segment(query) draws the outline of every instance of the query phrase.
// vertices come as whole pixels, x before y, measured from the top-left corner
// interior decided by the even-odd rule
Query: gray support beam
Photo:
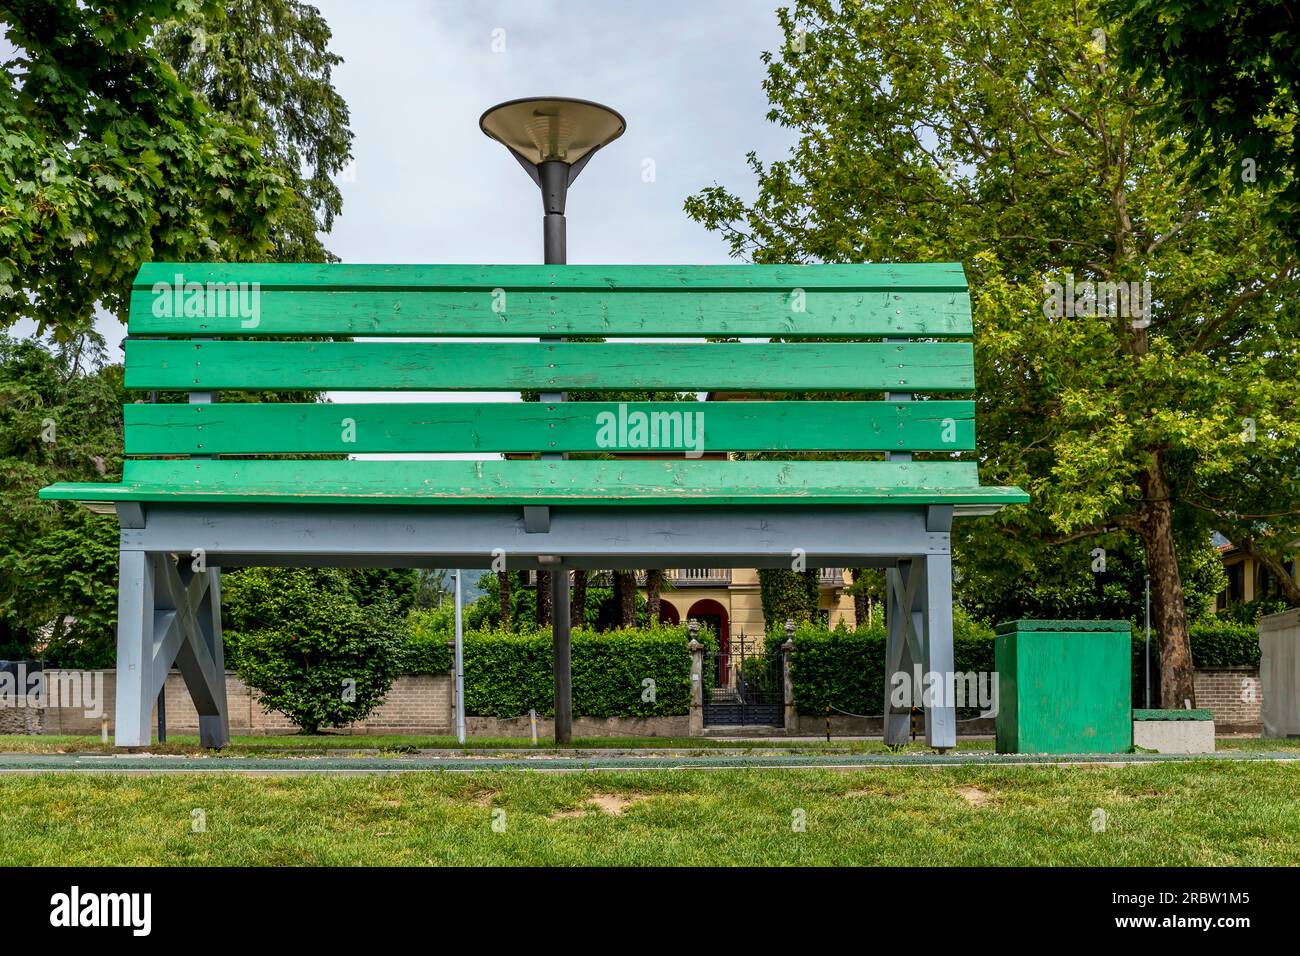
[[[206,552],[208,567],[254,565],[438,567],[489,568],[495,548],[505,552],[510,570],[539,568],[538,555],[557,555],[565,567],[591,569],[673,567],[789,567],[791,547],[803,548],[810,566],[890,566],[896,559],[950,552],[949,533],[927,531],[925,507],[865,508],[561,508],[553,510],[549,533],[528,534],[520,508],[419,507],[213,506],[158,503],[150,505],[146,528],[121,530],[123,549],[188,554],[197,547]]]
[[[915,685],[915,667],[923,661],[916,623],[921,610],[921,586],[924,579],[924,568],[920,561],[907,559],[886,570],[886,620],[887,628],[884,706],[884,742],[889,745],[902,745],[909,741],[911,705],[920,706]],[[901,681],[905,681],[907,693],[901,706],[895,704],[895,692]]]
[[[885,392],[884,399],[888,402],[909,402],[913,400],[913,395],[908,393]],[[902,452],[888,451],[886,455],[886,460],[893,461],[911,461],[913,457],[911,452]],[[897,338],[885,338],[884,343],[907,343],[909,339]]]
[[[119,599],[118,603],[115,740],[117,746],[148,746],[152,738],[152,711],[156,693],[153,680],[155,585],[154,564],[143,551],[121,551],[119,557]]]
[[[952,692],[954,670],[951,555],[929,555],[924,559],[925,567],[924,594],[924,646],[925,668],[927,672],[938,677],[940,684],[936,691],[942,693],[942,700],[932,707],[927,705],[925,712],[926,741],[929,746],[942,750],[954,747],[956,732],[955,703]]]
[[[207,647],[218,686],[214,694],[218,712],[214,714],[199,712],[200,745],[206,748],[221,748],[229,745],[229,727],[228,704],[225,685],[224,645],[221,624],[221,598],[220,567],[210,567],[207,571],[208,583],[205,594],[196,614],[202,640]]]

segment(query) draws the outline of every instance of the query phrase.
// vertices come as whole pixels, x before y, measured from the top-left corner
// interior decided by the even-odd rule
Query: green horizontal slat
[[[969,450],[974,448],[974,403],[965,401],[869,402],[761,402],[612,403],[608,402],[523,403],[141,404],[125,405],[126,451],[130,455],[565,451],[572,452],[829,450]]]
[[[962,392],[974,389],[972,348],[969,343],[796,343],[790,344],[512,343],[268,342],[127,340],[126,345],[126,387],[134,389],[187,390],[247,389],[420,390],[614,389],[832,391]]]
[[[464,336],[807,337],[947,337],[971,335],[970,304],[965,291],[939,292],[864,291],[831,289],[730,291],[689,288],[668,291],[604,290],[491,290],[432,289],[423,291],[309,289],[248,291],[243,298],[215,294],[210,300],[196,296],[200,315],[167,292],[136,289],[131,296],[129,330],[134,335],[291,336]]]
[[[503,288],[509,290],[752,290],[827,289],[865,291],[898,291],[965,292],[968,286],[960,263],[755,265],[461,265],[269,263],[157,263],[142,264],[132,288],[152,290],[157,284],[200,283],[258,283],[262,289],[427,290],[435,289],[481,291]]]
[[[1019,488],[978,487],[974,462],[564,461],[309,461],[217,460],[126,461],[122,484],[56,484],[40,490],[46,500],[190,502],[225,503],[511,505],[545,503],[620,506],[643,505],[751,505],[814,504],[861,505],[906,504],[1009,504],[1028,500]]]

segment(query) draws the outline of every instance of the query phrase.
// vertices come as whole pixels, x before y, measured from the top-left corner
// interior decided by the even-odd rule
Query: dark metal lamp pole
[[[507,101],[484,112],[479,125],[485,134],[506,146],[541,190],[544,211],[543,230],[544,264],[561,266],[567,262],[565,203],[569,187],[596,151],[621,135],[626,127],[622,116],[609,108],[588,101],[553,97]],[[569,572],[558,560],[550,561],[554,672],[555,741],[562,745],[572,740],[571,664]],[[539,401],[550,404],[565,401],[563,392],[542,392]],[[564,459],[564,453],[542,453],[542,459]],[[561,337],[541,337],[542,342],[561,342]],[[549,516],[543,524],[549,528]]]

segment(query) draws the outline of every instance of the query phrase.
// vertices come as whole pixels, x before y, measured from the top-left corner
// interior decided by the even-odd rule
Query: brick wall
[[[450,734],[453,730],[450,675],[405,675],[396,679],[384,703],[371,712],[368,719],[337,729],[333,732],[361,734]],[[282,714],[266,712],[257,701],[254,693],[231,671],[226,673],[227,703],[231,734],[236,735],[271,735],[296,733],[298,728]],[[198,733],[198,716],[179,672],[169,673],[166,687],[168,733],[193,735]],[[44,732],[50,734],[87,735],[100,733],[100,716],[86,714],[84,707],[63,706],[46,709]],[[95,708],[107,714],[111,734],[115,711],[115,672],[108,670],[79,673],[82,680],[93,679],[102,689],[102,706]],[[47,682],[74,673],[47,670]]]
[[[1211,708],[1217,732],[1258,732],[1261,728],[1261,687],[1258,668],[1248,667],[1198,668],[1195,673],[1196,706],[1203,708]]]

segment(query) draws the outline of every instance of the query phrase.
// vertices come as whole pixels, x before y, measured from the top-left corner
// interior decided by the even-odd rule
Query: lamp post
[[[480,127],[487,136],[503,144],[540,188],[543,206],[543,263],[561,265],[567,262],[565,206],[568,189],[595,153],[624,133],[626,124],[622,116],[612,109],[589,101],[557,97],[514,99],[490,108],[480,117]],[[555,742],[570,743],[572,735],[569,572],[555,557],[551,557],[551,592],[554,668]],[[557,403],[565,400],[563,392],[541,392],[541,403]],[[543,453],[542,459],[564,459],[565,454]],[[562,341],[561,337],[541,337],[542,342]],[[542,524],[549,528],[549,518]]]
[[[480,117],[480,127],[484,133],[505,146],[540,188],[544,211],[544,264],[564,264],[566,260],[565,202],[568,189],[594,154],[622,134],[626,125],[622,116],[612,109],[589,101],[556,97],[514,99],[490,108]]]

